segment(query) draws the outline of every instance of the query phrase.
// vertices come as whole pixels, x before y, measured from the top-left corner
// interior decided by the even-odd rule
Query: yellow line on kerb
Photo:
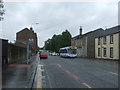
[[[88,83],[83,83],[86,87],[91,88],[93,88],[87,84]]]
[[[42,90],[42,73],[40,72],[38,72],[38,76],[37,85],[37,90]]]

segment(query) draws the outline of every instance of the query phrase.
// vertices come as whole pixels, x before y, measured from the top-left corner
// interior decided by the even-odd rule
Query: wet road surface
[[[58,56],[49,56],[48,59],[41,60],[42,65],[43,64],[45,76],[46,78],[46,83],[45,88],[118,88],[118,61],[99,60],[93,59],[89,59],[71,58],[62,58]]]

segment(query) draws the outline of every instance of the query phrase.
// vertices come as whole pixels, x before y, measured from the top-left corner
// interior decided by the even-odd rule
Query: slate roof
[[[94,32],[98,31],[99,30],[103,31],[103,29],[101,28],[99,28],[93,31],[88,32],[84,34],[75,36],[72,38],[77,39],[78,39],[83,37]]]
[[[105,30],[98,35],[97,37],[100,37],[109,35],[114,34],[120,32],[120,25],[113,27]]]

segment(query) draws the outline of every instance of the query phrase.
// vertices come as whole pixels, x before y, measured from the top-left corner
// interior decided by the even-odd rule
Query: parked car
[[[60,56],[60,54],[58,53],[56,53],[56,56]]]
[[[55,56],[56,56],[56,53],[54,52],[50,55]]]

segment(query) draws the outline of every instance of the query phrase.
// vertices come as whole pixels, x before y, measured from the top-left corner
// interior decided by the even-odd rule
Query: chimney
[[[82,35],[82,27],[81,25],[79,31],[80,29],[80,35]]]
[[[34,28],[30,27],[30,30],[33,31],[33,29]]]

